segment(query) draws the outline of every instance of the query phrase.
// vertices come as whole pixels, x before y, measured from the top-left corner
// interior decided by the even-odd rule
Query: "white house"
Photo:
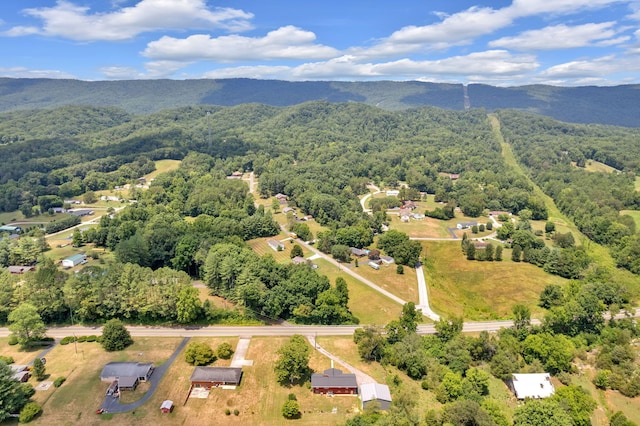
[[[512,374],[511,387],[518,400],[519,399],[531,398],[536,399],[551,397],[555,392],[554,387],[550,380],[550,373],[538,373],[536,374]]]
[[[284,250],[284,246],[280,241],[273,239],[269,239],[267,242],[268,245],[275,251],[282,251]]]

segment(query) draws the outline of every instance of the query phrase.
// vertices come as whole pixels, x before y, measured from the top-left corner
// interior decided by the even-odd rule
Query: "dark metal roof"
[[[323,373],[314,373],[311,378],[311,383],[312,387],[326,388],[330,387],[339,388],[337,387],[348,388],[357,388],[357,383],[355,374],[349,374],[351,373],[344,374],[341,370],[334,368],[325,370]]]
[[[131,377],[147,377],[154,365],[150,363],[143,364],[134,362],[112,362],[105,365],[101,373],[101,379],[114,377],[118,378]]]
[[[242,373],[242,368],[226,367],[205,367],[197,366],[191,376],[190,381],[193,382],[210,382],[215,383],[219,382],[230,383],[239,383]]]

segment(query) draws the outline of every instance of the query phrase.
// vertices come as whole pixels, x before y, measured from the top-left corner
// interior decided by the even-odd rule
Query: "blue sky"
[[[640,0],[397,0],[325,0],[321,2],[294,0],[1,0],[0,5],[0,77],[74,78],[83,80],[228,78],[242,77],[299,81],[308,80],[412,80],[459,83],[483,83],[502,86],[545,84],[566,86],[640,84]]]

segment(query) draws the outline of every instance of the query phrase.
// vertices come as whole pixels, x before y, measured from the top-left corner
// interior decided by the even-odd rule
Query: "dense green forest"
[[[144,114],[193,105],[210,105],[233,106],[249,103],[258,103],[275,106],[291,106],[310,101],[347,102],[358,102],[392,111],[425,106],[431,106],[459,111],[465,109],[463,85],[457,84],[435,83],[412,81],[401,82],[385,81],[358,82],[316,81],[295,82],[271,80],[238,79],[101,81],[94,82],[57,79],[20,79],[0,78],[0,111],[26,110],[78,105],[118,107],[135,114]],[[540,85],[513,87],[497,87],[471,83],[466,90],[472,108],[484,108],[490,111],[507,108],[531,112],[552,117],[559,120],[581,123],[596,123],[635,127],[639,126],[637,118],[640,114],[640,85],[626,85],[611,87],[560,87]]]
[[[507,222],[495,232],[513,248],[513,260],[533,263],[552,273],[571,279],[564,287],[548,285],[537,302],[546,310],[541,325],[532,325],[528,307],[514,306],[515,326],[493,335],[463,336],[463,318],[446,318],[436,323],[437,335],[420,337],[416,332],[420,316],[412,303],[405,305],[401,316],[384,327],[364,327],[353,336],[362,360],[395,366],[443,405],[420,413],[416,408],[416,394],[397,394],[388,417],[368,410],[348,421],[352,425],[385,424],[443,424],[524,425],[532,418],[552,419],[552,424],[587,425],[597,402],[578,386],[576,359],[595,368],[593,384],[600,389],[614,389],[631,398],[640,394],[640,375],[632,341],[640,334],[632,319],[607,320],[604,314],[632,304],[630,290],[611,279],[612,273],[593,264],[585,247],[590,241],[609,247],[618,267],[640,274],[640,237],[633,218],[620,211],[640,209],[640,196],[634,185],[640,164],[639,130],[607,126],[570,124],[514,110],[496,111],[504,135],[525,173],[507,164],[486,110],[455,111],[426,107],[391,112],[359,103],[333,103],[321,101],[286,107],[251,104],[230,107],[190,106],[138,116],[113,107],[65,107],[47,111],[2,113],[0,128],[0,211],[45,212],[64,204],[65,199],[133,182],[154,168],[154,159],[182,159],[178,169],[158,175],[146,190],[132,190],[134,202],[115,214],[102,216],[98,227],[74,232],[73,245],[92,244],[113,253],[114,259],[69,275],[50,260],[41,260],[35,273],[18,276],[0,271],[0,322],[4,323],[19,306],[32,306],[47,324],[74,320],[94,324],[116,317],[139,323],[240,323],[264,319],[283,319],[304,324],[353,324],[359,321],[348,309],[349,291],[343,278],[332,282],[310,266],[279,263],[271,255],[258,256],[247,241],[276,235],[281,231],[270,210],[257,205],[245,181],[226,178],[234,171],[252,171],[259,176],[258,194],[265,199],[281,192],[303,214],[311,214],[324,229],[315,236],[304,223],[290,222],[290,229],[305,239],[317,238],[316,247],[338,258],[350,247],[370,247],[388,220],[384,207],[395,203],[387,197],[372,205],[373,215],[364,213],[357,197],[368,192],[370,182],[384,188],[401,188],[404,201],[431,193],[442,206],[435,216],[451,217],[456,209],[471,217],[481,217],[492,209],[517,214],[518,222]],[[552,398],[520,404],[511,417],[491,395],[490,375],[506,381],[513,372],[551,372],[564,384]],[[24,233],[31,238],[0,240],[0,265],[31,265],[47,247],[42,230],[35,228]],[[532,230],[531,221],[549,220],[548,204],[534,189],[535,183],[576,226],[586,238],[555,232],[550,246]],[[423,246],[394,228],[378,236],[375,247],[397,258],[397,264],[415,265]],[[242,308],[222,309],[200,299],[190,280],[200,278],[211,291]],[[599,161],[616,169],[610,173],[586,171],[589,161]],[[488,261],[469,254],[469,241],[461,243],[468,259]],[[402,379],[393,376],[391,383],[399,386]]]
[[[10,142],[0,146],[0,156],[8,160],[0,164],[0,211],[22,210],[24,214],[61,204],[63,199],[124,184],[153,169],[153,160],[164,158],[185,159],[182,169],[157,179],[148,194],[140,194],[140,206],[152,210],[164,206],[174,217],[202,215],[221,217],[225,211],[243,210],[236,235],[244,239],[271,234],[251,228],[257,223],[244,187],[234,187],[223,178],[235,170],[251,170],[260,176],[259,192],[264,198],[278,193],[286,194],[296,206],[330,229],[320,236],[323,250],[330,253],[333,245],[366,246],[345,235],[348,229],[378,231],[385,219],[382,211],[371,216],[362,214],[357,195],[365,193],[368,181],[390,187],[406,182],[415,197],[421,193],[434,193],[437,201],[458,207],[466,216],[477,217],[487,210],[502,210],[523,216],[522,229],[501,228],[502,239],[514,239],[525,260],[568,278],[580,278],[590,262],[580,249],[580,241],[550,251],[527,227],[527,220],[545,220],[549,217],[544,201],[534,194],[527,178],[506,165],[484,109],[458,112],[428,107],[391,112],[357,103],[312,102],[292,107],[274,107],[254,103],[232,107],[186,107],[137,117],[113,108],[61,108],[49,112],[6,112],[0,135]],[[640,245],[634,220],[620,210],[640,208],[640,195],[633,187],[639,164],[639,130],[607,126],[569,124],[530,114],[502,109],[498,114],[506,138],[533,179],[577,225],[583,234],[595,242],[611,247],[618,265],[638,274]],[[131,237],[132,231],[107,231],[120,226],[103,222],[98,236],[89,235],[89,241],[114,249],[121,240]],[[169,266],[177,241],[166,238],[167,252],[133,262],[153,268]],[[620,173],[593,173],[581,169],[592,159],[618,169]],[[78,125],[85,131],[58,137],[57,129]],[[145,211],[142,225],[159,212]],[[200,269],[192,265],[185,271],[199,275]],[[450,172],[461,176],[455,182],[447,177]],[[211,194],[211,188],[217,185],[222,194]],[[32,126],[24,125],[29,116]]]

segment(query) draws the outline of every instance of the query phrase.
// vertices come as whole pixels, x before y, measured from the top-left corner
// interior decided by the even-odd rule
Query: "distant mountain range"
[[[640,127],[640,85],[564,87],[537,85],[514,87],[498,87],[476,84],[469,85],[419,82],[414,81],[402,82],[381,81],[371,82],[349,82],[323,81],[295,82],[272,80],[235,79],[94,81],[47,79],[22,79],[0,78],[0,112],[17,110],[51,108],[70,105],[110,106],[122,108],[130,113],[143,114],[184,106],[208,104],[230,106],[248,103],[260,103],[275,106],[289,106],[316,100],[332,102],[360,102],[387,110],[400,110],[423,106],[433,106],[453,110],[462,110],[468,108],[484,108],[489,111],[508,108],[531,112],[569,122],[606,124],[630,127]]]

